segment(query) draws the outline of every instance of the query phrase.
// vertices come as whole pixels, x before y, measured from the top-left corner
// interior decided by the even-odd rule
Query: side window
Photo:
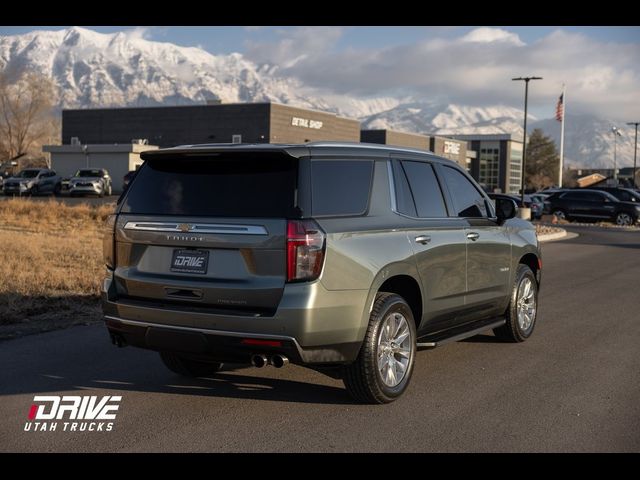
[[[406,215],[413,217],[417,217],[418,216],[416,208],[409,184],[404,170],[399,161],[392,161],[393,172],[393,176],[396,198],[396,206],[397,212]]]
[[[593,202],[604,203],[606,196],[598,193],[590,193],[588,194],[587,195],[587,200]]]
[[[361,160],[311,160],[312,186],[312,207],[313,215],[361,215],[366,212],[369,200],[373,170],[373,161]]]
[[[402,161],[401,164],[407,179],[415,205],[415,209],[419,218],[430,218],[447,217],[447,213],[443,196],[434,171],[432,165],[428,163],[412,161]]]
[[[619,200],[626,201],[636,201],[633,197],[629,192],[620,190],[622,191],[617,191],[617,195],[613,195],[616,196]]]
[[[458,217],[487,217],[487,208],[484,198],[471,182],[459,171],[452,167],[443,166],[444,178],[454,203],[455,213]]]
[[[584,198],[581,193],[577,192],[570,192],[563,194],[561,198],[565,200],[584,200]]]

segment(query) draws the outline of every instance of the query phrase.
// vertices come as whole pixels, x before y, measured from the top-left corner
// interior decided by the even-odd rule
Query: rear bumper
[[[286,355],[293,363],[318,365],[348,363],[354,361],[358,354],[365,332],[369,312],[365,307],[368,291],[363,290],[347,291],[327,291],[320,283],[287,285],[277,311],[273,316],[222,314],[184,308],[179,306],[145,303],[115,298],[111,279],[106,279],[103,285],[102,302],[106,325],[111,334],[119,335],[127,344],[147,349],[175,351],[204,356],[221,361],[247,362],[254,353],[274,354],[279,353]],[[281,343],[271,346],[242,344],[245,339],[272,340]]]

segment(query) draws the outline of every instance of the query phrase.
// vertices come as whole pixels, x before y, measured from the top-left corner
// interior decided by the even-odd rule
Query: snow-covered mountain
[[[363,128],[379,129],[391,128],[418,133],[430,132],[444,135],[451,134],[466,134],[481,133],[485,134],[510,133],[522,136],[523,111],[514,108],[505,106],[479,107],[473,107],[451,104],[432,104],[424,102],[420,103],[404,103],[392,109],[369,116],[363,122]],[[536,120],[530,114],[529,120]]]
[[[59,108],[74,108],[200,104],[215,98],[225,103],[271,101],[333,112],[362,120],[363,128],[389,128],[413,132],[446,134],[461,133],[512,133],[522,136],[523,111],[507,106],[470,107],[462,105],[419,102],[406,98],[383,97],[365,98],[336,94],[309,87],[294,78],[282,76],[278,65],[257,64],[236,53],[225,55],[213,55],[199,48],[178,46],[170,43],[150,41],[129,33],[103,34],[82,28],[76,27],[59,31],[35,31],[21,35],[0,37],[0,70],[8,72],[31,68],[53,79],[59,90]],[[592,117],[568,117],[565,154],[568,162],[585,166],[610,166],[613,156],[610,122]],[[619,139],[618,159],[621,166],[630,165],[633,153],[633,141],[627,134]],[[538,126],[556,139],[559,135],[559,124],[552,119],[536,121],[531,117],[532,127]]]
[[[635,143],[634,138],[635,133],[634,128],[611,120],[602,119],[588,115],[574,115],[568,114],[565,120],[565,153],[566,163],[573,166],[609,168],[614,168],[614,135],[611,130],[614,125],[619,128],[622,135],[616,138],[616,162],[617,168],[633,166],[633,159]],[[556,141],[556,145],[560,145],[560,123],[553,119],[545,119],[533,123],[531,128],[539,128]]]
[[[362,121],[363,128],[392,128],[417,133],[434,133],[442,135],[455,134],[489,134],[510,133],[521,139],[523,134],[523,111],[509,106],[475,107],[421,103],[403,103],[392,109],[369,116]],[[616,139],[616,165],[620,168],[633,165],[634,129],[616,122],[587,115],[577,115],[567,114],[565,122],[565,165],[598,168],[614,168],[614,139],[610,128],[615,124],[623,134]],[[534,128],[540,128],[555,141],[559,150],[560,140],[560,123],[554,119],[545,119],[539,120],[529,114],[528,133],[532,132]]]
[[[27,66],[53,78],[60,91],[60,106],[64,108],[198,104],[217,99],[225,103],[271,101],[337,112],[358,117],[369,115],[397,106],[400,101],[394,98],[357,99],[337,95],[321,96],[294,79],[280,76],[276,65],[258,65],[244,58],[241,54],[213,55],[199,48],[177,46],[170,43],[149,41],[126,33],[104,34],[77,27],[55,31],[36,31],[21,35],[0,37],[0,69],[18,70]]]

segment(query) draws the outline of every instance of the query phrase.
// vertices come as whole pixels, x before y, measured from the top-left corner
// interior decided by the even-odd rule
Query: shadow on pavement
[[[142,392],[245,399],[317,404],[354,404],[342,385],[336,386],[313,382],[324,379],[320,374],[290,366],[277,372],[264,370],[269,376],[247,375],[254,368],[243,365],[227,365],[217,374],[200,378],[185,378],[173,373],[164,367],[158,355],[153,352],[141,350],[115,349],[111,353],[95,342],[102,341],[102,336],[90,335],[82,346],[78,345],[69,350],[69,345],[64,343],[58,344],[52,335],[61,335],[70,331],[93,333],[93,327],[74,327],[67,330],[15,340],[22,343],[28,339],[48,338],[53,341],[42,349],[34,348],[31,352],[23,350],[18,355],[21,359],[13,359],[19,367],[11,371],[5,371],[0,380],[0,397],[19,394],[41,394],[79,390],[108,389],[108,394],[115,395],[127,392]],[[313,376],[309,382],[289,379],[293,374],[299,377]],[[3,345],[13,344],[13,340]]]

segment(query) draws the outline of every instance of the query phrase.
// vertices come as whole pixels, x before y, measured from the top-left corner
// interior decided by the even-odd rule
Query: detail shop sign
[[[323,121],[312,120],[304,118],[296,117],[292,117],[291,124],[293,126],[314,129],[321,129],[323,125]]]

